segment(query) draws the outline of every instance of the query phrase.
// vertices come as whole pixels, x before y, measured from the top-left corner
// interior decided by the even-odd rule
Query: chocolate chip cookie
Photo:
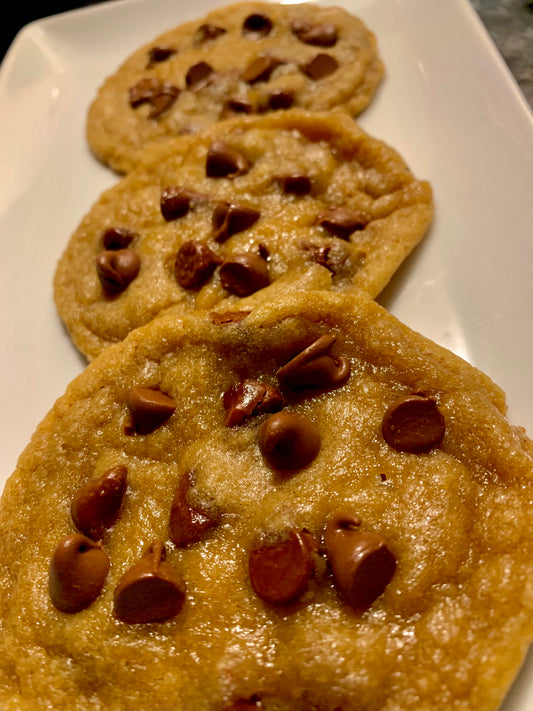
[[[506,421],[504,393],[481,372],[409,329],[364,295],[312,292],[251,306],[239,311],[196,312],[180,318],[167,313],[101,354],[75,379],[38,428],[5,489],[0,505],[0,702],[3,708],[105,709],[119,707],[125,711],[154,707],[165,711],[258,709],[268,711],[421,709],[489,711],[498,708],[533,636],[533,450],[525,432]]]
[[[213,125],[209,130],[148,148],[138,169],[122,178],[96,202],[74,233],[60,261],[55,276],[56,306],[78,348],[90,358],[171,307],[180,312],[210,308],[223,301],[236,308],[243,297],[269,298],[292,289],[362,290],[374,299],[425,233],[433,217],[432,189],[427,181],[416,179],[396,150],[365,133],[346,115],[292,109],[267,115],[240,117]]]
[[[383,75],[383,65],[378,53],[374,35],[361,20],[339,7],[320,7],[312,4],[284,5],[273,3],[246,2],[216,9],[204,18],[181,25],[163,34],[136,51],[103,83],[88,112],[87,135],[90,147],[99,160],[121,173],[134,168],[145,144],[204,129],[212,123],[236,114],[278,111],[292,107],[322,111],[338,109],[353,117],[359,114],[372,99]]]

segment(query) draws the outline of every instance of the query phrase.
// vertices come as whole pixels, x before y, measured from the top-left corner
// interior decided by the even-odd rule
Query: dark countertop
[[[533,107],[533,0],[470,0],[478,13],[515,78],[530,106]]]
[[[533,0],[470,0],[487,28],[502,56],[510,69],[528,102],[533,108]],[[3,19],[3,30],[0,42],[0,61],[20,28],[33,20],[77,8],[93,4],[95,0],[88,0],[84,2],[80,0],[56,0],[52,2],[41,2],[33,4],[25,3],[18,3],[18,7],[11,6]],[[107,0],[96,0],[101,2]]]

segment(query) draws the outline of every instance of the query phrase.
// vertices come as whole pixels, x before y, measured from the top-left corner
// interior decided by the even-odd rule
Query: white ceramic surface
[[[462,356],[489,374],[508,394],[510,420],[533,432],[533,331],[530,325],[533,261],[533,115],[468,0],[339,0],[339,4],[362,17],[377,36],[388,73],[372,105],[358,120],[364,129],[398,149],[418,177],[430,179],[435,191],[436,217],[428,236],[394,278],[379,300],[405,323]],[[100,83],[132,50],[174,24],[203,15],[222,0],[115,0],[34,22],[20,32],[6,56],[0,70],[0,489],[36,426],[71,379],[83,370],[84,362],[72,346],[56,314],[51,293],[54,267],[71,233],[103,189],[113,185],[117,178],[94,160],[85,143],[84,125],[87,108]],[[529,659],[505,703],[505,711],[533,711],[533,661]]]

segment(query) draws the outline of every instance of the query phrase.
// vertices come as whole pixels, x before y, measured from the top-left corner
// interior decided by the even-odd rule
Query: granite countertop
[[[469,0],[479,15],[531,107],[533,107],[533,0]],[[56,13],[89,5],[107,0],[43,0],[38,4],[20,3],[11,9],[4,24],[2,41],[0,41],[0,62],[18,30],[30,21]]]
[[[533,0],[471,0],[472,4],[476,10],[522,91],[530,106],[533,107]]]

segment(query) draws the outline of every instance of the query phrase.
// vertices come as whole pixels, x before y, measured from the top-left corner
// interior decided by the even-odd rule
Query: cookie
[[[195,312],[179,319],[167,313],[100,354],[72,383],[40,425],[7,484],[0,505],[0,702],[3,708],[110,709],[309,711],[411,709],[490,711],[497,708],[518,669],[533,635],[533,465],[531,441],[506,420],[503,392],[467,363],[405,327],[376,303],[359,294],[301,293],[236,312]]]
[[[291,107],[323,111],[337,109],[353,117],[357,116],[371,101],[383,75],[383,65],[378,53],[374,35],[359,18],[340,8],[253,2],[246,2],[216,9],[203,18],[183,24],[163,34],[136,51],[102,85],[88,112],[87,135],[89,146],[100,161],[119,172],[127,172],[135,167],[143,146],[182,134],[193,133],[235,114],[277,111]]]
[[[206,131],[147,149],[139,169],[123,177],[97,200],[75,231],[57,267],[54,290],[58,311],[78,348],[90,358],[172,306],[179,313],[223,303],[236,307],[242,297],[255,293],[259,299],[294,289],[362,290],[374,299],[425,233],[433,217],[433,198],[430,183],[415,178],[401,156],[385,143],[366,134],[351,119],[340,114],[309,112],[294,109],[264,116],[241,117],[216,124]]]

